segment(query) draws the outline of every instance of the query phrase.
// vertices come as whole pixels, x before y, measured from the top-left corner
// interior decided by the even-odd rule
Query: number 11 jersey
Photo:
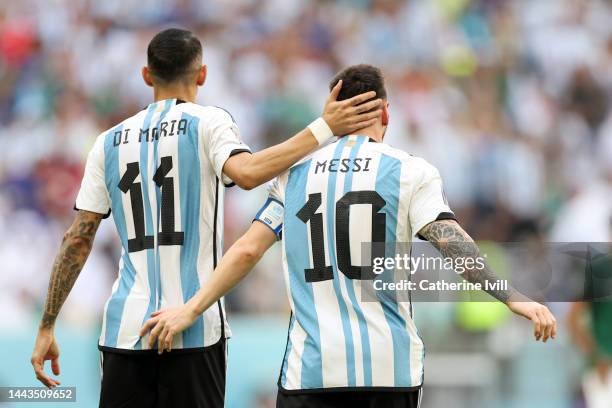
[[[401,302],[392,296],[377,295],[371,299],[362,298],[362,290],[372,276],[363,273],[361,255],[362,243],[377,242],[408,242],[427,224],[435,220],[455,218],[444,198],[439,172],[424,160],[363,136],[349,135],[320,149],[271,182],[269,197],[255,218],[272,229],[282,241],[283,267],[291,309],[288,338],[279,380],[281,390],[313,392],[334,389],[410,390],[422,385],[424,349],[413,320],[410,302]]]
[[[122,247],[118,276],[104,310],[102,329],[99,341],[99,349],[148,350],[148,337],[139,338],[139,329],[155,310],[182,304],[192,297],[207,280],[222,255],[224,186],[233,184],[222,172],[225,161],[234,154],[250,151],[240,140],[238,128],[229,114],[218,107],[206,107],[173,99],[151,103],[147,108],[99,136],[89,154],[81,187],[74,208],[104,214],[112,214]],[[172,349],[198,349],[215,344],[224,336],[229,337],[229,329],[224,317],[223,302],[221,301],[199,317],[193,325],[174,339]]]

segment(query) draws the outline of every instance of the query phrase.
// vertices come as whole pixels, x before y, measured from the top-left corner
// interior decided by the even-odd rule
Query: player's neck
[[[161,87],[154,87],[154,101],[156,102],[169,99],[178,99],[182,100],[186,102],[190,102],[194,103],[196,99],[197,93],[197,88],[183,84],[178,84]]]
[[[383,139],[384,131],[377,126],[369,126],[371,127],[364,128],[357,131],[353,132],[353,134],[362,136],[366,136],[375,141],[381,143],[383,142]]]

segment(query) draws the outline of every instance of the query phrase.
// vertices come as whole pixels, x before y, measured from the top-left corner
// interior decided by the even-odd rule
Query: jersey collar
[[[144,110],[148,109],[152,104],[156,104],[167,101],[169,99],[164,99],[166,100],[162,100],[155,102],[153,102],[147,106],[142,110]],[[187,102],[181,99],[174,99],[175,103],[175,105],[184,104],[182,103],[187,103]]]

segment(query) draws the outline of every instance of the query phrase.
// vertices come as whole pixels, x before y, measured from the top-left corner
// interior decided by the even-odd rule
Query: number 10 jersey
[[[291,309],[288,338],[279,380],[281,390],[314,392],[318,390],[345,389],[409,390],[422,385],[424,348],[412,318],[410,301],[402,302],[393,297],[381,296],[366,302],[361,293],[365,279],[373,279],[362,272],[361,261],[362,242],[410,242],[422,227],[435,220],[455,218],[444,198],[439,172],[424,160],[363,136],[350,135],[323,147],[271,182],[269,197],[255,218],[272,229],[282,241],[283,267]]]
[[[139,329],[156,309],[181,305],[194,295],[209,277],[222,253],[223,229],[223,187],[232,183],[222,172],[225,161],[234,154],[250,150],[239,140],[239,131],[231,116],[221,108],[201,106],[172,99],[151,103],[146,109],[99,136],[89,154],[81,187],[74,208],[104,214],[112,213],[122,247],[118,276],[104,310],[103,322],[99,345],[100,349],[148,350],[148,337],[139,338]],[[215,344],[223,336],[230,336],[221,301],[199,317],[193,325],[174,339],[172,349],[197,349]]]

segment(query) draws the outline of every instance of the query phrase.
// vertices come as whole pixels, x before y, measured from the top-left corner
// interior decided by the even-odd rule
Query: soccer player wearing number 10
[[[159,308],[181,305],[193,296],[208,279],[221,256],[223,227],[223,187],[235,183],[247,190],[268,181],[287,169],[335,133],[342,134],[373,124],[382,104],[373,91],[339,103],[335,99],[342,85],[335,87],[327,102],[322,116],[289,140],[254,154],[240,141],[238,128],[229,114],[220,108],[194,104],[198,87],[204,84],[207,70],[202,63],[202,45],[190,31],[170,29],[156,35],[148,46],[148,65],[143,70],[144,81],[153,88],[155,101],[145,109],[99,136],[88,157],[84,177],[76,202],[77,216],[65,236],[53,268],[45,309],[31,361],[38,379],[51,388],[60,382],[46,375],[43,368],[44,360],[51,360],[53,374],[59,375],[59,350],[54,337],[54,323],[61,307],[87,259],[99,223],[112,212],[122,247],[119,274],[105,308],[99,345],[102,355],[102,381],[100,407],[223,407],[225,377],[225,339],[230,336],[222,301],[202,312],[190,327],[166,346],[172,353],[160,356],[152,337],[138,335],[142,324]]]
[[[382,143],[390,118],[386,102],[376,123],[358,133],[344,137],[316,151],[282,174],[272,183],[269,197],[246,233],[227,252],[209,280],[192,299],[182,306],[161,311],[144,324],[141,334],[151,330],[151,337],[159,336],[162,349],[166,348],[174,335],[191,326],[195,318],[244,277],[269,247],[278,239],[282,240],[283,267],[291,309],[288,338],[280,375],[277,407],[291,408],[322,407],[418,407],[423,377],[423,344],[416,330],[409,302],[398,302],[392,297],[380,296],[377,301],[363,301],[360,296],[362,280],[359,252],[362,242],[409,242],[417,234],[431,242],[446,258],[477,257],[478,248],[457,222],[443,195],[441,179],[437,170],[425,161]],[[489,293],[506,304],[512,311],[533,321],[535,338],[545,340],[556,335],[555,319],[545,306],[533,302],[512,290],[489,290]],[[378,97],[386,101],[386,92],[381,72],[373,66],[359,65],[344,69],[332,82],[332,87],[342,79],[343,86],[338,99],[345,99],[363,91],[376,91]],[[496,277],[487,267],[464,271],[463,277],[472,282],[498,281]]]

